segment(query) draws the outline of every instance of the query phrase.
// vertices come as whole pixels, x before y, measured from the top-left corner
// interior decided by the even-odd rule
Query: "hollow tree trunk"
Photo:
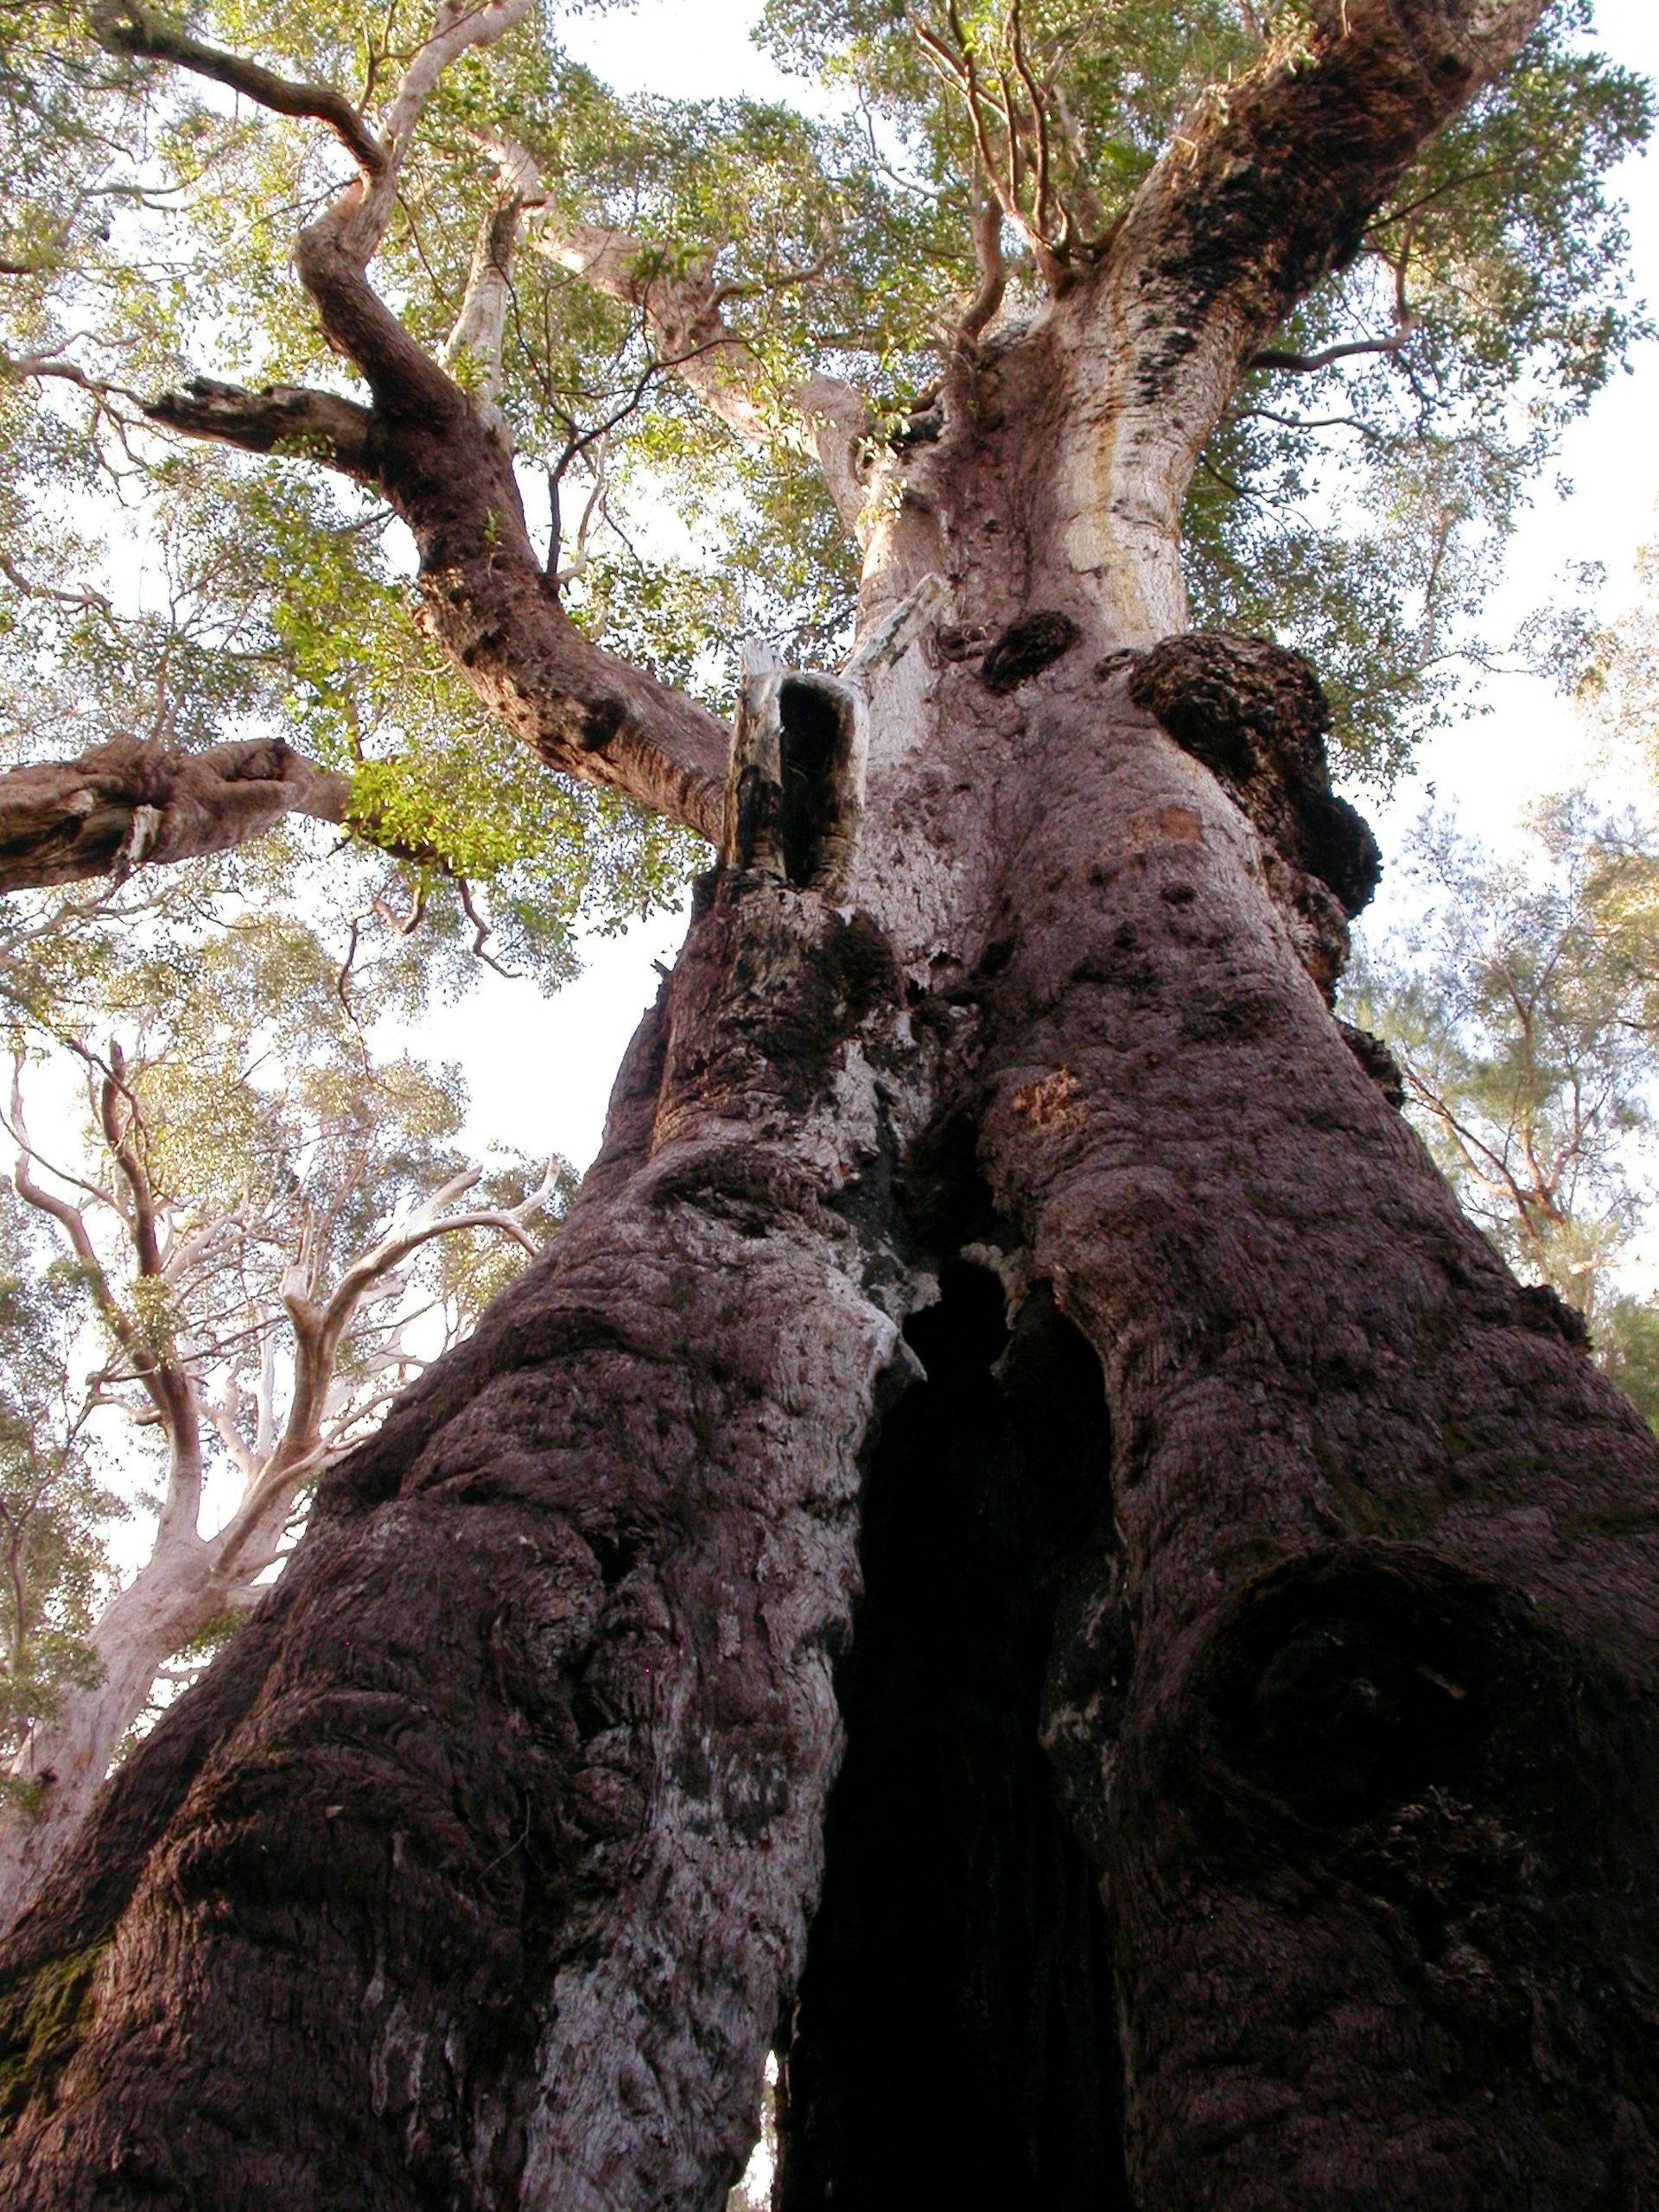
[[[776,779],[755,751],[727,866],[702,886],[685,953],[622,1069],[604,1151],[554,1245],[326,1485],[310,1534],[276,1592],[120,1774],[3,1953],[4,2207],[715,2209],[747,2146],[766,2048],[785,2044],[783,2205],[880,2207],[932,2193],[1044,2207],[1615,2210],[1655,2198],[1656,1456],[1639,1421],[1471,1230],[1327,1010],[1325,994],[1376,857],[1325,783],[1312,679],[1269,646],[1157,636],[1179,617],[1172,526],[1148,496],[1123,534],[1077,525],[1094,408],[1064,310],[994,358],[878,537],[865,597],[869,624],[932,571],[950,579],[955,611],[876,686],[861,825],[827,694],[785,686]]]

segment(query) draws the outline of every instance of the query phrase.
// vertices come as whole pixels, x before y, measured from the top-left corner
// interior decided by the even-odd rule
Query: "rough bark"
[[[1340,930],[1343,890],[1313,896],[1319,838],[1274,853],[1197,752],[1306,760],[1314,695],[1293,668],[1267,684],[1262,650],[1196,642],[1106,663],[1085,638],[1011,690],[949,660],[925,678],[938,717],[929,748],[878,747],[850,918],[766,870],[725,873],[622,1077],[607,1148],[557,1245],[331,1484],[315,1531],[278,1594],[123,1774],[6,1955],[15,2107],[4,2203],[348,2203],[713,2206],[743,2151],[762,2054],[798,1977],[784,2201],[840,2192],[894,2114],[856,2029],[893,2000],[891,1944],[846,1959],[846,1885],[952,1900],[909,1991],[954,2029],[964,2171],[995,2170],[1034,2202],[1099,2202],[1120,2155],[1141,2207],[1620,2206],[1648,2188],[1649,1904],[1654,1447],[1636,1417],[1491,1257],[1332,1020],[1310,962],[1309,912]],[[839,1736],[831,1667],[854,1620],[861,1456],[915,1360],[930,1374],[877,1445],[868,1541],[872,1641],[932,1670],[854,1747],[825,1827]],[[969,1586],[920,1655],[882,1577],[926,1545]],[[982,1290],[964,1316],[936,1287],[949,1255],[997,1281],[1018,1341],[1047,1338],[1064,1379],[1020,1382]],[[945,1752],[940,1791],[882,1815],[883,1775]],[[1042,2101],[1045,2058],[1058,2044],[1097,2094]],[[1132,694],[1173,702],[1182,662],[1195,710],[1179,744]],[[823,1833],[836,1852],[817,1941],[805,1942]],[[1121,2017],[1126,2133],[1107,2131]],[[1062,1434],[1020,1442],[1021,1393]],[[1090,1350],[1055,1351],[1050,1302]]]
[[[910,652],[869,670],[861,708],[755,671],[741,716],[721,867],[703,886],[683,956],[623,1067],[603,1154],[555,1245],[334,1478],[284,1584],[118,1777],[0,1958],[8,2208],[528,2206],[713,2212],[746,2150],[767,2042],[785,2046],[783,2204],[914,2202],[924,2180],[1010,2202],[1178,2212],[1624,2212],[1656,2196],[1658,1452],[1637,1416],[1465,1223],[1327,1003],[1376,854],[1324,776],[1318,687],[1293,658],[1249,641],[1180,639],[1170,512],[1202,416],[1297,290],[1343,253],[1357,208],[1535,19],[1535,10],[1348,3],[1320,15],[1317,68],[1263,73],[1180,165],[1156,171],[1110,254],[1032,326],[966,360],[936,441],[901,459],[866,575],[866,629],[939,577],[952,604]],[[395,397],[397,366],[349,275],[334,334]],[[406,448],[410,515],[440,505],[428,422]]]
[[[82,1209],[38,1180],[22,1109],[22,1076],[15,1077],[10,1127],[20,1145],[14,1185],[24,1200],[57,1222],[85,1274],[96,1306],[150,1402],[150,1413],[167,1444],[168,1471],[149,1556],[99,1613],[86,1639],[92,1666],[36,1716],[5,1771],[16,1789],[0,1802],[0,1926],[8,1926],[33,1899],[92,1808],[119,1747],[168,1664],[212,1631],[246,1618],[264,1596],[269,1572],[283,1557],[304,1484],[344,1454],[346,1436],[361,1428],[362,1388],[373,1391],[374,1355],[362,1363],[355,1389],[340,1359],[363,1300],[424,1245],[437,1238],[485,1230],[512,1237],[533,1257],[536,1249],[525,1228],[551,1193],[551,1173],[514,1209],[457,1205],[480,1180],[479,1170],[462,1170],[442,1183],[403,1221],[356,1255],[329,1287],[316,1243],[303,1244],[277,1286],[293,1344],[284,1412],[277,1421],[273,1361],[252,1404],[255,1444],[247,1442],[226,1404],[204,1405],[200,1376],[177,1345],[147,1343],[101,1262]],[[104,1135],[128,1196],[131,1251],[141,1280],[168,1292],[180,1247],[164,1237],[118,1047],[99,1097]],[[236,1506],[211,1536],[201,1533],[205,1433],[211,1421],[243,1478]]]
[[[530,540],[510,452],[490,418],[403,334],[331,238],[313,239],[302,261],[332,336],[346,350],[391,364],[384,370],[385,399],[372,413],[325,395],[288,388],[255,392],[204,380],[157,401],[149,412],[163,425],[258,452],[305,435],[342,471],[376,486],[409,524],[419,550],[422,623],[485,706],[550,766],[611,788],[715,840],[719,835],[727,733],[702,708],[588,640],[565,613]]]
[[[175,861],[226,850],[263,833],[289,813],[337,823],[344,818],[349,779],[320,769],[277,739],[218,745],[191,754],[132,738],[118,738],[88,751],[73,761],[26,766],[0,772],[0,893],[126,874],[138,864]]]

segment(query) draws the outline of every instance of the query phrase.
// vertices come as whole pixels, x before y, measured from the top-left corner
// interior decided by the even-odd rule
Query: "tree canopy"
[[[856,571],[798,407],[850,408],[861,450],[925,438],[963,304],[976,330],[1030,311],[1055,273],[1097,254],[1169,133],[1223,115],[1235,86],[1310,35],[1295,7],[949,8],[776,4],[760,35],[802,85],[802,106],[613,95],[560,51],[557,17],[519,10],[503,36],[461,54],[429,89],[376,246],[377,282],[411,336],[501,409],[548,568],[586,633],[717,706],[728,696],[733,637],[757,632],[810,664],[844,651]],[[339,188],[352,114],[389,92],[423,30],[397,10],[205,9],[182,24],[132,4],[83,10],[25,0],[7,9],[2,130],[13,186],[0,252],[6,421],[4,619],[11,758],[59,756],[107,728],[109,699],[135,736],[192,747],[270,729],[351,783],[346,812],[362,836],[484,886],[512,957],[564,961],[575,916],[621,912],[664,893],[689,859],[671,835],[594,797],[524,772],[438,652],[410,639],[407,543],[385,505],[310,464],[315,432],[274,427],[257,462],[161,435],[159,422],[213,431],[210,407],[156,404],[195,379],[355,391],[289,266],[296,232]],[[1478,614],[1500,545],[1558,436],[1646,326],[1627,292],[1610,170],[1649,130],[1647,88],[1593,53],[1585,6],[1554,4],[1505,77],[1433,141],[1243,382],[1205,450],[1184,517],[1194,620],[1299,645],[1322,671],[1352,763],[1388,778],[1484,639]]]

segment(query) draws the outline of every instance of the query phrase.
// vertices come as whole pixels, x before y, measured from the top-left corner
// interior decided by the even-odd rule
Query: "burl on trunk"
[[[1325,775],[1319,686],[1294,657],[1251,641],[1185,636],[1174,523],[1185,480],[1236,376],[1429,133],[1516,49],[1537,9],[1351,3],[1318,11],[1313,62],[1263,70],[1202,137],[1155,168],[1109,243],[1030,326],[962,340],[930,429],[880,463],[855,664],[836,680],[750,669],[722,811],[708,717],[612,673],[543,591],[492,425],[402,334],[363,283],[378,168],[301,262],[322,317],[372,389],[338,455],[402,504],[422,544],[429,619],[483,695],[547,753],[724,832],[680,962],[623,1066],[603,1152],[551,1249],[329,1480],[306,1543],[270,1600],[124,1770],[3,1955],[5,2207],[558,2208],[558,2212],[714,2212],[748,2147],[765,2052],[783,2051],[783,2206],[925,2201],[1172,2212],[1618,2212],[1657,2200],[1659,1453],[1545,1297],[1520,1290],[1458,1211],[1328,998],[1376,855]],[[257,446],[270,394],[169,402],[169,420]],[[650,311],[696,322],[693,278]],[[594,282],[627,281],[589,239]],[[724,367],[703,397],[739,412]]]

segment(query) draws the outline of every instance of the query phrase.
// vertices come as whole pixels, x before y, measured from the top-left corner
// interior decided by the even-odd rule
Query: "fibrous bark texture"
[[[1652,1808],[1653,1448],[1639,1422],[1459,1219],[1422,1151],[1336,1028],[1305,932],[1307,848],[1274,854],[1216,775],[1130,696],[1148,662],[1073,652],[1007,695],[960,661],[919,671],[959,749],[880,753],[849,906],[740,869],[710,881],[681,964],[623,1071],[606,1152],[554,1249],[328,1486],[314,1533],[271,1602],[126,1769],[4,1958],[11,2128],[4,2204],[715,2206],[743,2154],[766,2042],[786,2041],[784,2203],[898,2202],[922,2158],[893,2069],[906,2048],[952,2142],[928,2166],[1034,2203],[1237,2208],[1625,2206],[1649,2190]],[[924,930],[874,911],[899,842],[931,853]],[[997,836],[951,835],[950,786],[971,767],[1001,792]],[[1256,731],[1254,777],[1301,743],[1243,680],[1229,713]],[[1215,645],[1205,664],[1261,671],[1260,652]]]
[[[958,349],[934,435],[880,465],[860,625],[891,647],[811,683],[750,664],[732,754],[709,718],[581,640],[534,571],[505,448],[372,299],[349,240],[383,181],[307,235],[305,282],[376,403],[334,432],[415,528],[431,621],[480,690],[537,747],[720,836],[683,957],[619,1078],[605,1148],[556,1243],[326,1485],[313,1528],[276,1592],[127,1765],[0,1956],[1,2207],[715,2212],[747,2149],[767,2046],[784,2055],[781,2204],[879,2212],[931,2196],[1094,2212],[1622,2212],[1657,2201],[1659,1455],[1638,1418],[1465,1223],[1328,997],[1377,857],[1325,775],[1319,685],[1294,657],[1252,640],[1182,638],[1173,504],[1234,376],[1432,128],[1516,48],[1538,9],[1352,0],[1316,9],[1312,61],[1264,70],[1150,176],[1108,251],[1029,327]],[[195,428],[253,441],[259,396],[206,395]]]

